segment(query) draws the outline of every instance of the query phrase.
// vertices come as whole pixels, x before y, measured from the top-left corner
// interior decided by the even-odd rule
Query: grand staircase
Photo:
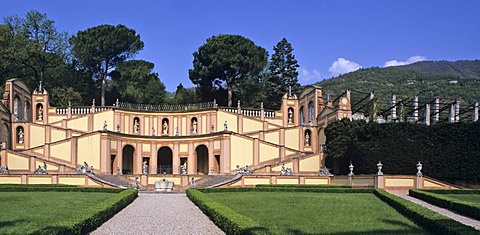
[[[243,176],[239,175],[212,175],[204,178],[198,181],[197,180],[196,187],[199,188],[212,188],[220,186],[237,180],[241,178]]]
[[[121,176],[105,174],[99,174],[97,175],[89,175],[89,177],[95,180],[97,180],[110,185],[113,186],[121,188],[128,188],[133,187],[132,182]]]

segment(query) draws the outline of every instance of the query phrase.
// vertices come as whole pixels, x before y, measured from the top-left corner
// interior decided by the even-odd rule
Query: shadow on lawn
[[[388,219],[382,219],[381,222],[401,226],[403,229],[373,229],[369,231],[360,231],[353,226],[348,231],[340,232],[325,232],[319,231],[315,233],[310,233],[302,231],[298,229],[289,229],[287,234],[302,235],[311,235],[330,234],[339,235],[362,234],[370,235],[391,234],[430,234],[421,228],[416,227],[396,220]]]
[[[27,220],[22,219],[18,219],[18,220],[0,221],[0,227],[1,229],[5,229],[9,227],[13,227],[17,226],[17,224],[23,223]]]

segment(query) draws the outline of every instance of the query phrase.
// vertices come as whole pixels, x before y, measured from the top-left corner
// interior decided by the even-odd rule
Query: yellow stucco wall
[[[279,131],[273,131],[265,133],[264,138],[265,141],[270,142],[275,144],[279,144],[279,135],[280,135]]]
[[[230,145],[231,152],[230,169],[232,170],[236,169],[236,165],[238,165],[242,166],[249,165],[249,166],[253,164],[253,141],[251,140],[236,136],[232,135],[231,138],[231,147]]]
[[[21,178],[20,176],[16,177],[18,176],[4,176],[0,177],[0,184],[21,184]]]
[[[88,131],[88,120],[87,116],[84,116],[79,118],[68,120],[67,124],[68,128],[77,130],[86,131],[84,132]]]
[[[214,141],[214,149],[219,150],[220,148],[220,141]]]
[[[289,129],[285,131],[285,146],[291,148],[295,149],[299,149],[299,136],[298,129]]]
[[[227,121],[228,129],[230,131],[237,132],[237,116],[234,114],[229,113],[221,111],[220,110],[217,114],[217,131],[221,131],[224,130],[224,122]]]
[[[45,141],[45,129],[42,125],[41,127],[39,126],[31,125],[30,128],[30,147],[34,147],[44,145]]]
[[[54,128],[51,128],[51,142],[55,142],[57,141],[64,140],[66,137],[66,132],[67,131]]]
[[[116,129],[116,127],[114,127],[114,119],[113,110],[110,110],[101,112],[97,113],[94,113],[93,118],[93,129],[94,131],[99,130],[103,130],[103,124],[105,120],[107,123],[107,129],[112,131]]]
[[[352,180],[352,184],[355,186],[374,186],[374,178],[359,178],[353,177]]]
[[[14,154],[10,153],[8,153],[7,158],[7,165],[10,170],[29,170],[29,159],[25,157],[18,156]]]
[[[283,120],[281,119],[265,119],[269,121],[267,122],[270,122],[277,125],[283,125]],[[270,126],[269,124],[269,129],[272,128],[272,129],[277,128],[279,127]]]
[[[50,155],[53,157],[69,162],[71,161],[71,142],[69,141],[65,142],[63,142],[54,144],[50,146]]]
[[[299,179],[297,178],[277,178],[276,183],[279,184],[299,184]]]
[[[39,149],[34,149],[33,152],[43,154],[44,153],[44,149],[42,148],[37,148]]]
[[[110,145],[111,149],[117,149],[117,141],[110,141]]]
[[[309,171],[313,171],[318,172],[320,168],[320,157],[319,155],[315,155],[315,156],[307,158],[301,159],[299,162],[299,167],[301,172]]]
[[[207,127],[207,117],[203,115],[201,118],[201,134],[203,134],[210,133],[211,131],[211,126]]]
[[[184,136],[188,134],[186,133],[190,133],[190,130],[187,131],[187,119],[186,117],[182,117],[181,120],[182,127],[181,130],[181,135]]]
[[[265,143],[260,142],[259,145],[259,157],[260,162],[262,162],[276,158],[280,157],[279,156],[279,152],[278,148],[275,147],[267,144]]]
[[[413,187],[414,185],[414,179],[397,179],[385,178],[385,187]]]
[[[59,184],[76,185],[85,185],[85,177],[84,179],[83,176],[81,178],[71,177],[60,177],[58,178],[58,182]]]
[[[48,118],[48,123],[51,123],[63,120],[63,119],[67,119],[66,118],[65,116],[57,116],[49,115]],[[53,124],[51,124],[55,126],[57,125]]]
[[[52,178],[50,177],[28,177],[28,184],[51,184],[52,182]]]
[[[101,185],[89,178],[88,177],[87,182],[88,186],[101,186]]]
[[[148,143],[143,143],[142,147],[142,151],[146,152],[150,152],[151,148],[151,145]]]
[[[93,135],[86,136],[80,137],[78,138],[77,161],[77,165],[83,164],[85,160],[90,166],[94,166],[94,168],[99,169],[100,167],[100,134],[95,134]]]
[[[180,144],[179,147],[180,152],[187,152],[188,150],[188,144]]]
[[[331,182],[333,183],[331,184],[340,185],[348,185],[348,179],[346,178],[332,178]]]
[[[272,170],[272,171],[276,171],[280,172],[282,167],[282,165],[278,165],[280,166],[273,167]],[[285,163],[285,168],[292,168],[293,170],[293,163],[291,162],[287,162],[289,163]]]
[[[123,117],[124,121],[124,133],[132,134],[133,132],[133,128],[130,124],[130,118],[129,116],[125,116]]]
[[[427,180],[424,179],[424,185],[423,185],[424,187],[435,188],[443,188],[442,186],[431,181]]]
[[[254,120],[247,118],[244,117],[243,120],[243,132],[251,132],[258,131],[263,129],[263,123],[259,120]]]
[[[286,156],[297,154],[297,152],[287,149],[286,150]]]
[[[270,184],[270,179],[268,178],[244,178],[243,180],[243,184],[246,185],[253,185],[266,184]]]
[[[324,184],[328,184],[328,179],[324,178],[305,178],[305,184],[318,184],[322,185]]]

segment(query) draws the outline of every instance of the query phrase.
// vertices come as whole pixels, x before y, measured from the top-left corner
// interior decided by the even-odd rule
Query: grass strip
[[[249,217],[241,215],[228,207],[210,198],[201,191],[196,189],[188,189],[186,193],[189,199],[198,207],[221,229],[228,234],[267,234],[266,229]]]
[[[460,190],[456,189],[452,190],[446,189],[421,189],[421,191],[438,194],[480,194],[480,190],[468,189],[464,189]]]
[[[432,211],[427,208],[391,194],[382,189],[376,189],[374,193],[377,196],[383,201],[387,203],[396,209],[402,214],[407,217],[412,219],[425,228],[435,233],[440,234],[478,234],[478,231],[472,227],[468,226],[442,215]]]
[[[425,201],[434,205],[452,210],[461,214],[475,219],[480,220],[480,203],[466,201],[452,197],[450,197],[442,193],[436,193],[430,191],[414,189],[409,190],[409,195],[414,197]],[[454,195],[459,195],[459,191],[464,191],[466,192],[471,190],[454,190],[457,191]],[[439,190],[434,190],[436,192]]]
[[[347,185],[313,185],[301,184],[297,185],[283,184],[263,184],[265,185],[259,184],[261,185],[257,185],[254,187],[261,188],[269,187],[280,188],[352,188],[351,186]]]
[[[308,188],[286,187],[259,187],[251,188],[233,187],[228,188],[218,188],[198,189],[204,193],[227,192],[307,192],[330,193],[373,193],[375,189],[367,189],[361,188],[363,189],[343,188]]]

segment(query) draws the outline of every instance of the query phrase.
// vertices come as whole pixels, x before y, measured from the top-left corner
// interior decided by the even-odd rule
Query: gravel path
[[[438,213],[446,216],[466,225],[473,227],[477,230],[480,230],[480,221],[467,217],[458,214],[446,209],[430,204],[426,202],[410,196],[406,195],[396,195],[398,196],[413,202],[429,209]]]
[[[140,193],[138,198],[131,204],[125,208],[90,234],[96,235],[105,234],[206,234],[210,235],[221,234],[225,234],[187,198],[186,194],[144,194]]]

